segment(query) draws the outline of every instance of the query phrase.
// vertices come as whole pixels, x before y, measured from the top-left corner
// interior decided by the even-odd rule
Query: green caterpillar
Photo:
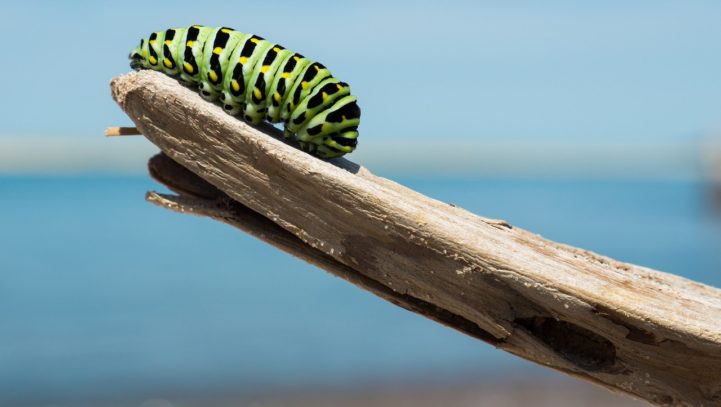
[[[209,101],[220,101],[227,113],[236,116],[241,114],[248,123],[257,124],[264,120],[273,123],[284,123],[285,137],[295,139],[302,149],[322,158],[338,157],[353,151],[357,144],[360,110],[355,97],[351,95],[349,85],[334,78],[325,66],[255,35],[243,33],[226,27],[210,27],[194,25],[189,27],[173,28],[153,33],[129,53],[131,68],[156,70],[177,78],[185,84],[199,87],[201,95]]]

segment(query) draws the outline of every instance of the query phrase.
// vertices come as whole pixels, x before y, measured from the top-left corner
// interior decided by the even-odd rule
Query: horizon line
[[[559,178],[648,178],[675,179],[712,179],[721,182],[721,140],[655,141],[598,141],[594,142],[526,140],[503,141],[469,140],[441,141],[421,139],[410,141],[401,140],[365,143],[347,158],[375,172],[400,175]],[[146,161],[160,150],[143,137],[125,137],[120,140],[109,140],[105,137],[89,138],[50,136],[19,137],[15,136],[0,136],[0,174],[16,175],[27,174],[49,175],[78,174],[143,174],[147,172]]]

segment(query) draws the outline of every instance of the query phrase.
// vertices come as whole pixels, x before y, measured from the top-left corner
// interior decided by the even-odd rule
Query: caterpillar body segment
[[[300,74],[311,61],[300,54],[296,53],[288,57],[276,74],[271,86],[272,94],[269,95],[270,99],[267,116],[268,120],[273,123],[284,121],[283,116],[286,120],[290,115],[282,115],[283,110],[286,106],[286,102],[290,93],[289,91]]]
[[[316,85],[313,89],[306,97],[302,98],[300,103],[291,115],[287,127],[290,132],[295,133],[300,129],[319,113],[331,107],[337,99],[350,94],[350,87],[346,84],[333,77],[328,77]]]
[[[264,120],[273,123],[284,123],[286,137],[296,140],[302,149],[322,158],[338,157],[353,151],[357,144],[360,110],[348,84],[336,79],[325,66],[256,35],[244,33],[225,27],[210,27],[195,25],[190,27],[174,28],[152,33],[130,52],[130,64],[133,69],[153,69],[177,78],[185,84],[198,87],[201,96],[210,101],[218,101],[229,115],[242,116],[248,123],[257,124]]]

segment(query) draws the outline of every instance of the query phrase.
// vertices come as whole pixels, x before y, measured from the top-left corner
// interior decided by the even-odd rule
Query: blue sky
[[[274,2],[213,1],[212,6],[182,0],[169,2],[124,1],[120,2],[4,2],[0,25],[5,42],[0,61],[6,81],[0,124],[0,137],[39,136],[98,137],[106,126],[130,124],[111,99],[107,82],[115,75],[129,71],[126,54],[141,36],[166,27],[192,24],[225,25],[264,36],[324,63],[339,77],[351,84],[363,110],[360,141],[379,145],[390,138],[397,142],[435,139],[468,141],[516,140],[593,142],[683,140],[721,131],[721,23],[721,2],[608,1],[486,2],[457,1],[431,2],[332,1]]]

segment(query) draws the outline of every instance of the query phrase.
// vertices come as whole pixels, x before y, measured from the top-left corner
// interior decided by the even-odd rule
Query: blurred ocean
[[[145,176],[0,176],[0,405],[177,392],[214,392],[231,390],[240,394],[282,389],[327,388],[415,381],[451,382],[470,378],[557,375],[396,307],[216,221],[172,213],[143,202],[144,192],[159,187]],[[721,287],[721,214],[714,209],[707,186],[698,181],[638,181],[479,179],[454,178],[395,179],[421,192],[485,216],[504,219],[549,238]]]

